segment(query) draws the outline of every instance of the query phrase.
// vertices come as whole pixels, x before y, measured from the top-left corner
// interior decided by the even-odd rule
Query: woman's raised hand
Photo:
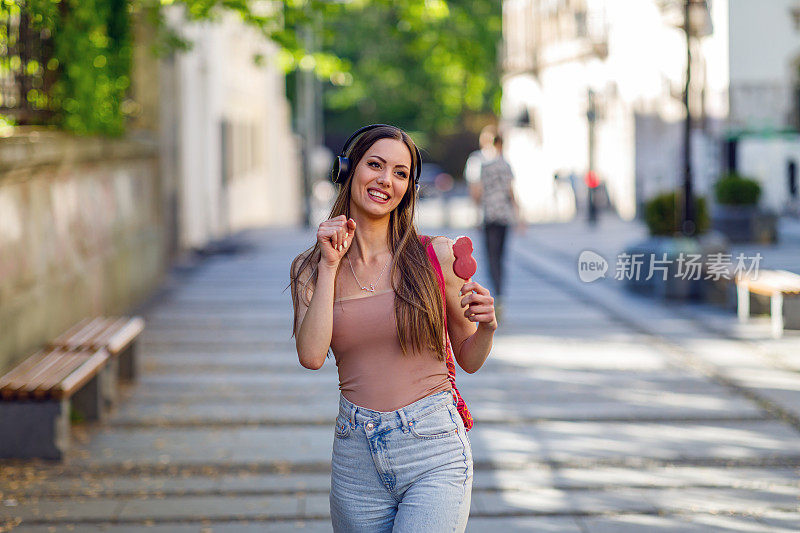
[[[317,240],[321,248],[321,261],[331,267],[337,267],[343,257],[352,243],[356,224],[352,218],[348,219],[343,214],[325,221],[320,224],[317,234]]]

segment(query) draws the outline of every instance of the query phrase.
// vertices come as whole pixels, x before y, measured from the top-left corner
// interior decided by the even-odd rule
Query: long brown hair
[[[446,357],[444,334],[444,303],[435,272],[417,233],[414,222],[416,194],[413,178],[420,163],[414,143],[404,131],[392,126],[380,126],[366,132],[354,142],[348,156],[351,162],[349,174],[341,186],[328,218],[344,215],[350,219],[351,184],[355,169],[367,151],[377,140],[385,138],[399,140],[408,147],[412,159],[407,190],[396,209],[391,212],[387,244],[393,255],[391,274],[392,286],[395,293],[395,315],[400,346],[404,354],[408,353],[409,345],[415,352],[428,348],[435,352],[441,361]],[[309,292],[316,284],[321,253],[320,244],[316,243],[293,260],[290,275],[290,283],[294,308],[293,336],[299,327],[298,305],[301,296],[305,305],[310,305]]]

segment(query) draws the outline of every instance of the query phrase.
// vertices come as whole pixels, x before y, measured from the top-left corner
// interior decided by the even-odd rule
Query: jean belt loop
[[[350,426],[353,430],[356,426],[356,419],[355,421],[357,407],[354,404],[351,408],[350,417]]]
[[[402,432],[407,433],[409,429],[409,426],[404,409],[399,409],[398,412],[401,422]]]

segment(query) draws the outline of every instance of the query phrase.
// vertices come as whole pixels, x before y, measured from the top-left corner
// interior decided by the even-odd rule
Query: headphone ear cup
[[[339,182],[343,184],[347,177],[350,172],[351,166],[349,157],[339,157]]]
[[[344,182],[349,172],[350,168],[350,163],[348,158],[340,155],[336,159],[332,171],[332,181],[335,183],[340,184]]]
[[[421,172],[422,160],[421,155],[419,149],[415,145],[415,150],[417,158],[417,163],[415,171],[414,181],[416,185],[416,191],[419,191],[419,183]]]

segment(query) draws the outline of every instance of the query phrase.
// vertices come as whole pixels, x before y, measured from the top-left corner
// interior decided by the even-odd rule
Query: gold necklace
[[[391,260],[391,255],[382,269],[377,279],[372,283],[368,286],[363,285],[358,279],[353,268],[352,263],[349,258],[349,255],[347,258],[349,264],[355,280],[362,290],[370,292],[375,292],[375,287],[382,276],[386,268]]]

